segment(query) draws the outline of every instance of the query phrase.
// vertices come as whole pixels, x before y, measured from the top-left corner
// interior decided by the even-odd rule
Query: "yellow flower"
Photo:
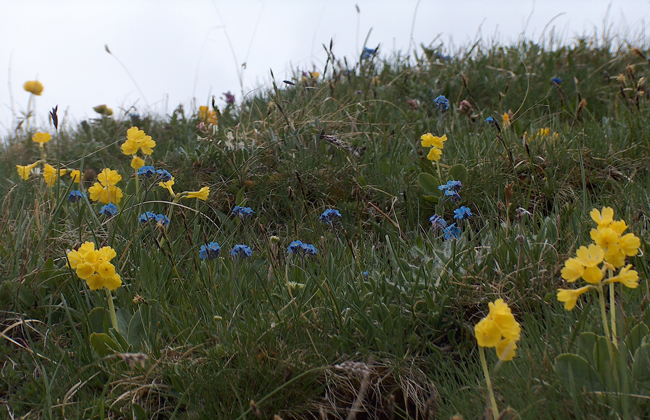
[[[121,146],[122,150],[125,155],[135,155],[139,149],[146,155],[151,155],[156,144],[155,141],[143,131],[134,126],[127,130],[127,140]]]
[[[514,357],[516,348],[516,342],[520,339],[521,329],[519,323],[515,320],[510,308],[502,299],[498,299],[493,303],[489,303],[490,310],[487,317],[483,318],[480,322],[475,325],[475,335],[479,346],[484,347],[495,347],[500,360],[508,361]]]
[[[432,147],[429,152],[427,156],[427,159],[431,161],[439,161],[441,158],[442,151],[440,149],[433,147]]]
[[[482,347],[494,347],[500,341],[501,337],[501,332],[496,322],[495,321],[485,318],[475,325],[475,334],[477,341],[478,345]]]
[[[621,269],[618,275],[609,279],[609,282],[620,282],[625,286],[629,288],[634,288],[638,287],[638,283],[639,279],[638,272],[634,270],[631,270],[632,266],[633,265],[629,264],[627,266]]]
[[[629,233],[621,237],[619,241],[619,246],[622,252],[627,256],[634,256],[638,254],[640,246],[640,239],[633,234]]]
[[[141,168],[145,163],[143,159],[139,157],[135,156],[132,160],[130,166],[135,170],[137,170]]]
[[[17,170],[20,177],[24,180],[28,180],[31,172],[38,164],[39,163],[38,161],[34,163],[26,166],[16,165]]]
[[[592,244],[588,247],[582,246],[578,249],[576,254],[578,259],[583,266],[588,267],[595,267],[602,262],[605,254],[605,252],[599,245]]]
[[[208,187],[204,187],[199,190],[200,191],[192,192],[188,192],[186,197],[184,198],[196,198],[201,200],[206,201],[208,197],[210,192],[210,188]]]
[[[71,269],[75,269],[78,277],[86,281],[88,287],[92,290],[100,289],[105,287],[110,290],[114,290],[121,286],[121,278],[115,271],[115,266],[109,261],[117,256],[116,252],[110,247],[103,247],[99,250],[95,250],[95,245],[91,242],[86,242],[76,251],[67,251],[68,265]]]
[[[583,275],[584,271],[584,267],[577,258],[569,258],[565,263],[565,267],[561,271],[561,277],[569,282],[574,282]]]
[[[73,170],[69,172],[70,177],[72,178],[74,183],[79,183],[80,181],[80,171],[78,170]]]
[[[430,132],[421,136],[421,143],[422,147],[435,147],[439,149],[444,149],[444,142],[448,140],[446,134],[441,137],[433,136]]]
[[[38,96],[40,96],[43,90],[43,84],[38,81],[27,81],[24,85],[24,90]]]
[[[509,361],[513,359],[515,355],[515,350],[517,349],[516,342],[512,340],[504,339],[498,342],[495,347],[496,347],[497,356],[498,356],[500,360],[505,361]]]
[[[59,177],[64,175],[67,173],[67,169],[60,169],[57,176],[57,172],[55,168],[48,164],[45,164],[43,170],[43,176],[45,181],[49,187],[53,187]]]
[[[510,117],[508,113],[504,113],[502,117],[502,124],[504,128],[508,127],[511,123]]]
[[[604,228],[609,227],[613,220],[614,212],[613,208],[607,207],[603,207],[602,212],[594,208],[590,213],[590,215],[594,221],[598,224],[598,228]]]
[[[599,284],[602,279],[604,275],[602,270],[597,267],[586,267],[583,274],[582,273],[582,278],[587,282],[593,284]]]
[[[103,104],[93,108],[94,111],[101,115],[105,116],[109,116],[113,115],[113,111],[110,107],[109,109],[105,104]]]
[[[590,290],[594,286],[587,286],[577,289],[559,289],[557,295],[558,301],[565,303],[565,309],[569,311],[573,310],[576,306],[578,297]]]
[[[32,138],[33,141],[42,145],[43,144],[50,141],[52,136],[48,133],[36,132]]]
[[[99,201],[105,204],[114,203],[118,205],[123,196],[122,190],[114,185],[122,179],[122,178],[117,171],[106,168],[96,177],[99,182],[95,182],[88,190],[90,199],[94,201]]]
[[[173,176],[169,181],[165,182],[159,182],[159,186],[167,189],[172,196],[173,197],[175,196],[175,192],[174,194],[172,187],[175,183]]]
[[[218,117],[215,110],[211,110],[206,106],[201,106],[200,105],[198,114],[199,120],[200,121],[206,122],[210,124],[216,125],[218,122]]]

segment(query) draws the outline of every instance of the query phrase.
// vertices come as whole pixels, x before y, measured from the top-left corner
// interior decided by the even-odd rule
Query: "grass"
[[[0,408],[5,418],[188,418],[349,418],[349,411],[365,401],[363,418],[479,418],[485,413],[487,397],[473,327],[487,313],[488,303],[503,297],[524,330],[514,361],[499,363],[493,351],[487,352],[499,408],[509,407],[503,418],[601,418],[614,416],[618,406],[595,393],[571,390],[553,370],[556,355],[577,351],[577,331],[602,333],[596,298],[586,294],[571,313],[555,300],[562,264],[580,245],[589,243],[590,209],[611,206],[641,240],[643,254],[648,254],[650,110],[645,79],[648,75],[647,49],[617,48],[586,38],[551,49],[527,41],[510,47],[474,45],[447,59],[440,48],[424,47],[413,57],[396,56],[353,63],[337,58],[332,50],[319,78],[296,74],[289,85],[276,86],[236,106],[221,107],[217,132],[199,130],[197,117],[180,108],[167,117],[129,115],[87,121],[75,127],[62,127],[48,144],[49,162],[87,172],[86,190],[95,172],[107,167],[120,171],[125,195],[118,216],[109,220],[97,214],[97,203],[68,203],[69,177],[49,189],[38,176],[22,182],[14,168],[40,158],[29,132],[8,134],[0,164],[0,274],[1,333]],[[131,365],[118,356],[100,357],[89,336],[108,327],[106,308],[106,294],[92,291],[66,266],[66,252],[88,240],[117,250],[116,267],[125,284],[114,293],[122,331],[129,330],[129,353],[145,353],[149,360]],[[448,136],[441,161],[442,171],[455,164],[465,164],[469,176],[461,191],[462,203],[473,212],[459,239],[445,241],[427,220],[437,210],[417,184],[420,172],[436,173],[418,139],[426,132]],[[119,149],[130,126],[140,127],[157,142],[152,156],[155,167],[169,170],[176,177],[175,191],[211,188],[209,200],[172,203],[164,188],[152,188],[144,201],[136,192],[129,160]],[[639,288],[618,294],[620,337],[640,322],[648,323],[648,268],[644,255],[630,258],[642,280]],[[171,225],[164,231],[138,224],[137,218],[144,210],[171,215]],[[286,248],[296,238],[315,245],[319,254],[309,258],[287,257]],[[222,245],[224,258],[205,262],[198,257],[200,246],[212,240]],[[336,229],[320,223],[317,217],[327,208],[338,208],[344,217]],[[244,243],[254,250],[250,260],[231,259],[228,254],[233,245]],[[648,413],[647,391],[632,399],[631,414]],[[235,205],[251,206],[256,214],[243,222],[230,214]],[[499,122],[510,110],[512,123],[500,133],[484,120],[490,115]],[[432,103],[439,94],[450,99],[453,108],[442,114]],[[469,116],[456,109],[464,99],[473,107]],[[546,126],[552,134],[545,139],[529,137]],[[453,208],[448,204],[441,215],[451,221]]]

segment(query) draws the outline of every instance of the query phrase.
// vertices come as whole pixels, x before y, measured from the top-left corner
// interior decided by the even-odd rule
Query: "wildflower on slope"
[[[104,104],[96,106],[92,109],[99,114],[106,117],[113,115],[113,109],[109,108]]]
[[[31,172],[40,162],[41,161],[38,161],[34,163],[29,165],[24,166],[20,165],[16,165],[17,171],[20,177],[24,180],[28,180]]]
[[[71,191],[68,197],[68,201],[75,203],[86,197],[86,194],[78,190],[75,190]]]
[[[624,267],[626,257],[634,256],[638,254],[640,246],[640,239],[632,233],[622,235],[628,226],[624,220],[616,221],[613,220],[613,209],[604,207],[602,213],[595,209],[590,213],[593,220],[598,224],[597,228],[591,230],[590,235],[595,244],[602,248],[605,254],[604,257],[605,261],[611,264],[616,268]]]
[[[163,181],[159,182],[159,186],[163,188],[167,189],[172,197],[175,197],[176,195],[173,190],[172,187],[175,183],[173,176],[171,179],[167,181]]]
[[[156,175],[156,171],[153,166],[141,166],[138,170],[137,174],[140,176],[144,176],[146,178],[151,178],[155,176]]]
[[[53,187],[56,182],[60,176],[67,174],[67,169],[60,169],[57,174],[57,170],[52,166],[46,163],[43,168],[43,176],[45,181],[49,187]]]
[[[377,49],[373,49],[366,47],[364,47],[364,49],[361,55],[361,60],[363,60],[371,58],[377,54],[378,48]]]
[[[444,235],[444,239],[446,240],[453,239],[457,239],[459,238],[461,233],[461,229],[457,226],[456,227],[455,223],[443,228]]]
[[[69,174],[75,184],[80,182],[80,171],[78,170],[73,170],[69,172]]]
[[[91,200],[95,201],[99,201],[105,204],[108,204],[112,202],[119,204],[123,196],[122,190],[118,187],[116,185],[122,178],[117,171],[106,168],[96,177],[99,182],[95,182],[88,190]]]
[[[42,146],[43,144],[48,142],[50,141],[52,137],[49,133],[37,132],[33,135],[32,140]]]
[[[201,200],[206,201],[208,197],[210,192],[210,188],[208,187],[203,187],[198,191],[194,191],[186,192],[184,198],[196,198]]]
[[[24,90],[35,95],[40,96],[44,88],[43,87],[42,83],[38,81],[28,81],[23,85]]]
[[[121,277],[117,274],[114,265],[109,262],[118,254],[110,247],[103,247],[95,251],[95,244],[91,242],[86,242],[76,251],[67,251],[68,265],[71,269],[75,270],[78,277],[87,282],[88,287],[92,290],[100,289],[105,287],[110,290],[115,290],[122,285]]]
[[[429,220],[432,224],[433,229],[444,228],[447,226],[447,222],[440,216],[436,214],[435,214],[429,218]]]
[[[220,245],[216,242],[211,242],[201,246],[199,253],[199,257],[204,260],[208,259],[209,260],[213,260],[219,257],[221,249]]]
[[[251,248],[246,245],[240,244],[236,245],[235,245],[231,251],[231,256],[235,257],[244,258],[250,257],[252,255],[252,251]]]
[[[235,97],[229,90],[228,92],[224,92],[223,94],[225,98],[225,102],[228,104],[234,104],[235,102]]]
[[[449,109],[450,105],[449,101],[445,96],[441,95],[440,95],[434,99],[434,105],[439,109],[443,111],[447,111]]]
[[[138,220],[140,223],[141,224],[145,224],[150,220],[155,220],[157,215],[157,214],[153,212],[147,211],[139,216]]]
[[[145,163],[143,159],[137,156],[134,156],[130,164],[131,168],[138,170],[142,167],[143,167]]]
[[[127,140],[122,144],[121,149],[125,155],[135,155],[140,149],[146,155],[150,155],[153,153],[153,149],[156,145],[155,141],[143,131],[134,126],[127,130]]]
[[[475,325],[475,335],[479,346],[488,348],[495,347],[498,356],[500,360],[507,361],[511,360],[515,357],[516,343],[520,338],[521,329],[519,324],[515,319],[508,305],[501,299],[497,299],[494,303],[490,302],[488,315]]]
[[[319,219],[322,223],[332,225],[336,222],[338,222],[342,217],[341,213],[338,210],[334,209],[326,209],[319,217]]]
[[[461,220],[467,219],[472,216],[471,210],[468,207],[462,206],[459,208],[454,210],[454,219]]]
[[[239,217],[243,220],[248,218],[252,216],[255,212],[249,207],[245,207],[235,206],[235,207],[232,212],[232,214]]]
[[[555,77],[550,80],[554,83],[554,84],[559,85],[562,83],[562,79],[560,78]]]
[[[211,110],[206,106],[200,106],[199,108],[198,117],[199,121],[201,121],[209,124],[216,125],[218,122],[218,117],[215,110]],[[233,102],[234,100],[234,95],[233,97]]]
[[[311,255],[317,255],[317,249],[311,244],[306,244],[299,240],[296,240],[291,243],[287,249],[288,254],[294,254],[302,256]]]
[[[166,228],[169,226],[170,220],[166,215],[161,214],[157,214],[155,217],[156,222],[156,226],[160,228]]]
[[[173,178],[171,174],[166,170],[162,169],[159,169],[155,171],[157,175],[157,179],[162,182],[166,182],[172,180]]]
[[[433,136],[430,132],[421,136],[421,143],[422,147],[431,147],[426,159],[433,161],[439,161],[441,157],[442,151],[444,147],[444,142],[448,140],[446,134],[441,137]]]
[[[111,217],[117,214],[118,209],[117,208],[115,204],[111,203],[105,205],[100,208],[99,214],[104,216]]]
[[[557,295],[558,301],[563,302],[565,310],[571,311],[576,306],[578,298],[583,294],[594,288],[592,286],[585,286],[578,289],[559,289]]]

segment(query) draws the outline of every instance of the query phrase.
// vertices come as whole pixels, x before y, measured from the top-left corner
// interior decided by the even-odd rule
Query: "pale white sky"
[[[182,0],[0,0],[0,67],[6,69],[0,80],[0,136],[12,128],[15,115],[26,109],[29,95],[21,88],[25,81],[37,78],[44,86],[44,92],[37,100],[37,119],[44,126],[48,110],[58,103],[61,114],[67,110],[69,124],[96,115],[91,107],[105,103],[119,114],[121,109],[135,105],[140,113],[171,113],[180,102],[192,110],[194,97],[198,104],[207,104],[212,93],[223,106],[222,93],[229,90],[242,100],[237,71],[246,62],[243,79],[245,93],[259,86],[268,86],[271,68],[278,82],[290,76],[291,69],[322,69],[325,58],[322,45],[334,39],[334,54],[354,62],[370,28],[369,46],[381,45],[381,55],[387,55],[396,50],[408,51],[412,27],[415,46],[431,43],[438,35],[445,45],[466,46],[480,34],[485,41],[495,38],[505,43],[516,40],[524,30],[528,38],[537,41],[549,22],[567,43],[578,34],[601,32],[608,7],[613,31],[631,39],[649,39],[644,26],[650,11],[650,0],[492,0],[420,0],[397,1],[381,0],[275,0]],[[124,64],[143,93],[143,97],[116,57]],[[104,51],[107,43],[115,58]]]

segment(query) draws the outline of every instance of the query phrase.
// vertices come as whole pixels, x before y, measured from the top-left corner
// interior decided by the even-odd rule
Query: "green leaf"
[[[101,307],[97,307],[90,311],[89,315],[88,315],[90,322],[91,329],[93,333],[106,333],[108,330],[108,318],[105,309]]]
[[[430,174],[426,173],[420,173],[418,177],[418,182],[419,186],[423,189],[426,194],[432,196],[437,197],[441,195],[441,191],[437,187],[442,184],[439,179]]]
[[[637,348],[634,354],[634,360],[632,368],[632,372],[633,376],[637,381],[641,382],[645,382],[647,387],[647,382],[650,381],[650,344],[644,344]]]
[[[451,167],[448,171],[448,179],[453,180],[459,181],[463,184],[465,184],[467,180],[468,176],[468,172],[465,166],[461,164],[458,164]]]
[[[424,196],[424,198],[425,200],[430,202],[437,203],[439,201],[439,197],[435,196],[427,195],[428,196]]]
[[[630,353],[634,355],[636,351],[642,344],[643,339],[650,334],[650,330],[645,323],[640,323],[630,330],[630,331],[624,340]]]
[[[125,308],[119,308],[116,312],[117,323],[120,332],[126,334],[132,317],[131,313]]]
[[[146,337],[145,330],[143,324],[141,314],[139,309],[132,317],[129,324],[127,336],[127,340],[136,350],[140,350],[142,348],[142,344],[146,341]]]
[[[594,358],[593,360],[594,352],[594,347],[596,343],[597,339],[597,335],[592,332],[585,332],[581,333],[578,339],[578,355],[584,358],[590,362],[590,364],[594,364]]]
[[[235,204],[238,206],[244,206],[246,201],[244,194],[245,192],[246,186],[244,186],[236,193]]]
[[[103,333],[91,333],[90,340],[91,344],[97,353],[101,357],[105,357],[113,354],[116,352],[121,352],[120,346],[107,334]]]
[[[133,403],[131,407],[132,409],[133,418],[136,420],[145,420],[149,418],[146,413],[145,411],[140,405]]]
[[[589,364],[587,360],[577,355],[568,353],[559,355],[555,360],[554,370],[565,386],[571,390],[580,392],[583,388],[590,392],[602,390],[602,382],[597,373]]]

